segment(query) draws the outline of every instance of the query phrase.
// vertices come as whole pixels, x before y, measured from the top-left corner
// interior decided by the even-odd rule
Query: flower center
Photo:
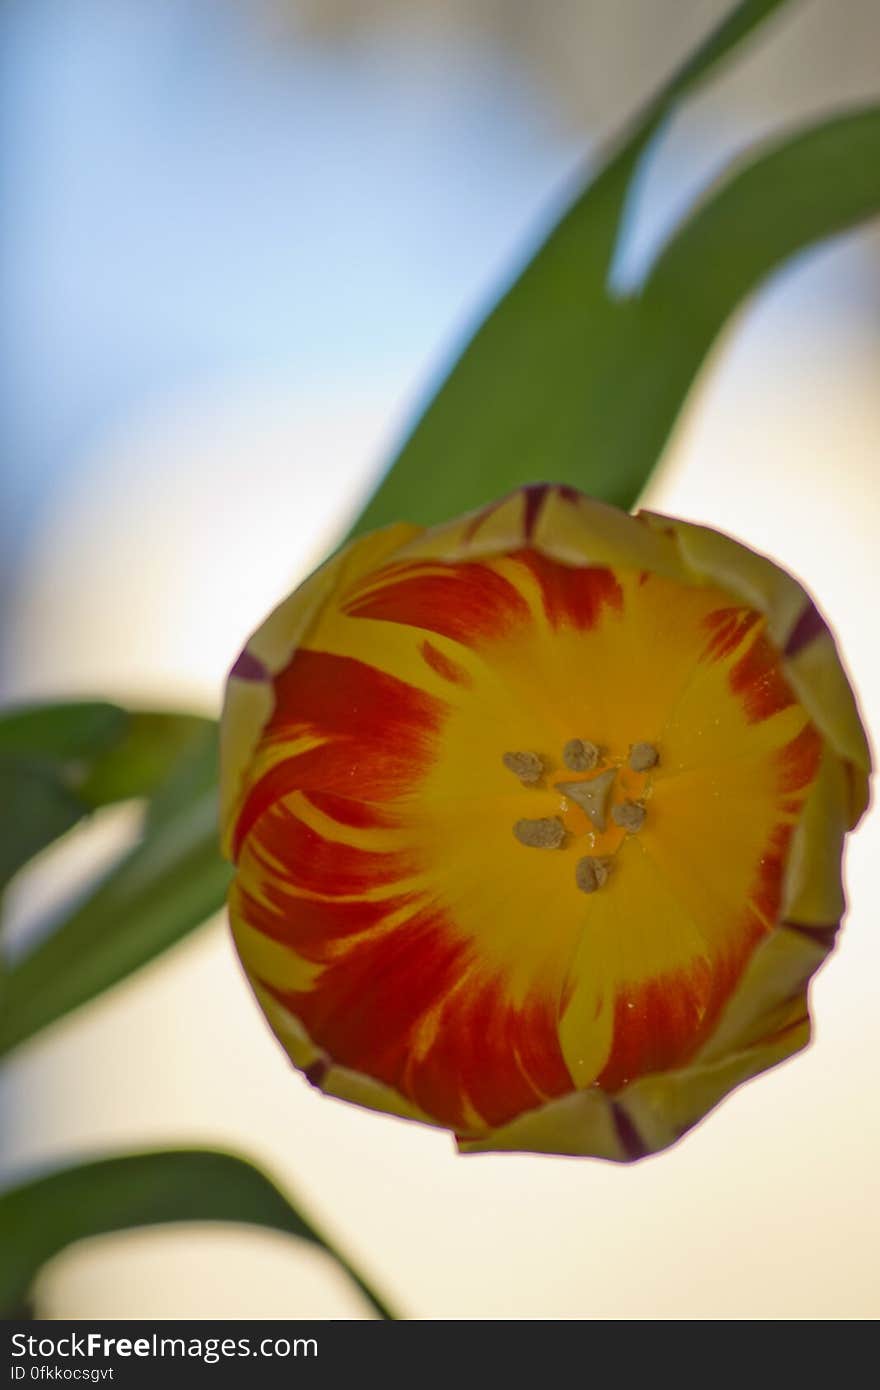
[[[558,815],[517,819],[512,831],[519,844],[529,849],[560,849],[571,841],[582,841],[586,853],[575,863],[574,886],[588,894],[604,886],[612,869],[614,858],[626,837],[639,832],[647,816],[646,801],[651,793],[650,774],[660,761],[657,746],[643,740],[632,745],[626,758],[617,758],[591,741],[575,738],[566,742],[561,755],[565,768],[579,776],[557,780],[552,777],[547,761],[531,749],[503,753],[503,765],[518,778],[525,790],[551,790],[559,796]]]

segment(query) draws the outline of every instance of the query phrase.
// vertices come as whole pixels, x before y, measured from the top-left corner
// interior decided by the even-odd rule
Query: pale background
[[[461,327],[536,229],[579,163],[726,8],[716,0],[589,0],[247,4],[210,0],[8,0],[0,12],[7,200],[0,264],[5,303],[1,551],[3,697],[106,695],[216,711],[223,674],[248,632],[333,540]],[[220,920],[18,1054],[0,1082],[4,1175],[101,1149],[191,1142],[233,1147],[261,1160],[410,1316],[426,1318],[867,1318],[877,1316],[880,1145],[875,1060],[880,1053],[876,863],[880,850],[875,817],[853,841],[846,872],[852,908],[840,947],[812,989],[817,1041],[807,1054],[738,1092],[674,1150],[631,1168],[539,1157],[456,1158],[449,1137],[322,1099],[292,1074],[245,989]],[[880,245],[876,232],[849,237],[805,257],[757,296],[720,345],[650,491],[650,505],[721,526],[774,555],[808,583],[837,629],[870,724],[880,711],[875,572],[880,513],[876,476],[880,438]],[[880,8],[868,0],[817,0],[791,9],[673,125],[646,183],[621,277],[634,277],[677,209],[724,158],[766,130],[879,93]],[[179,1228],[103,1240],[64,1255],[43,1277],[42,1310],[58,1317],[362,1316],[362,1302],[322,1256],[265,1233]],[[13,902],[13,938],[21,941],[78,868],[132,834],[125,810],[63,847],[48,871],[25,878]]]

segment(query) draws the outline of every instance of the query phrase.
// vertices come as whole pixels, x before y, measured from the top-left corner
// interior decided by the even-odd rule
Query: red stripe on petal
[[[302,820],[287,805],[278,804],[262,817],[252,830],[248,845],[256,863],[267,877],[277,877],[304,892],[338,896],[362,894],[383,887],[413,874],[415,865],[412,855],[365,850],[323,836]]]
[[[699,962],[690,970],[667,974],[641,984],[619,988],[615,1000],[612,1049],[597,1081],[604,1090],[614,1092],[641,1075],[674,1069],[687,1063],[710,1033],[741,972],[745,962],[759,939],[766,934],[766,929],[754,913],[749,912],[742,925],[737,951],[712,963]]]
[[[375,619],[408,625],[437,633],[469,646],[504,635],[530,621],[529,609],[524,599],[511,582],[488,566],[477,563],[445,564],[439,570],[436,561],[430,564],[389,568],[387,582],[378,581],[368,594],[350,601],[343,610],[350,616]]]
[[[605,1091],[616,1091],[633,1079],[649,1073],[666,1070],[681,1063],[695,1050],[700,1033],[700,1011],[706,1007],[708,992],[704,984],[702,990],[694,989],[688,977],[683,973],[618,990],[615,1000],[612,1049],[597,1080]]]
[[[749,722],[759,722],[768,718],[795,703],[794,696],[781,671],[778,654],[766,637],[759,635],[745,654],[736,661],[730,673],[729,680],[732,691],[742,701]]]
[[[703,619],[703,626],[712,633],[701,655],[702,661],[715,662],[733,654],[760,619],[760,615],[752,610],[730,607],[712,611]]]
[[[259,900],[238,885],[238,910],[248,925],[288,947],[313,964],[325,965],[339,957],[340,952],[351,939],[374,931],[391,915],[414,905],[415,899],[402,896],[372,900],[331,900],[297,897],[270,882],[261,884]]]
[[[357,659],[301,649],[275,683],[275,710],[263,733],[263,744],[280,745],[306,737],[320,740],[318,746],[275,763],[251,788],[243,804],[236,829],[234,853],[257,820],[280,799],[297,790],[316,790],[367,802],[384,802],[412,790],[426,773],[435,755],[436,737],[448,708],[442,701]]]
[[[800,733],[775,755],[779,772],[777,785],[780,794],[784,795],[803,790],[813,781],[818,771],[822,753],[822,740],[811,724],[807,724]]]
[[[472,678],[466,669],[446,656],[426,639],[422,644],[420,649],[423,657],[427,664],[442,678],[454,684],[467,688],[472,687]]]
[[[438,728],[446,708],[441,701],[399,679],[355,658],[302,649],[275,681],[275,710],[266,730],[269,739],[297,736],[305,727],[321,733],[380,743],[403,738],[414,752],[424,745],[426,730],[433,732]]]
[[[333,793],[326,793],[310,789],[307,794],[308,801],[320,812],[344,826],[365,829],[385,829],[398,827],[400,823],[400,816],[385,806],[363,802]]]
[[[423,909],[392,931],[370,934],[370,925],[365,922],[365,935],[333,953],[312,991],[276,996],[301,1020],[312,1038],[339,1063],[391,1085],[429,1115],[452,1128],[469,1128],[469,1110],[476,1110],[486,1123],[495,1126],[573,1087],[559,1047],[554,998],[538,996],[517,1009],[506,998],[501,980],[481,975],[472,958],[472,947],[458,938],[441,912]]]
[[[623,592],[611,569],[596,566],[584,567],[568,566],[555,561],[535,550],[522,550],[514,558],[526,567],[540,586],[543,604],[549,622],[555,630],[564,625],[587,631],[595,625],[606,607],[620,613],[623,607]]]
[[[277,996],[301,1020],[314,1041],[329,1052],[338,1063],[403,1090],[404,1077],[420,1022],[453,986],[467,968],[468,946],[453,937],[440,914],[425,912],[414,915],[405,926],[383,936],[352,941],[339,959],[329,964],[311,991]],[[445,1100],[451,1117],[461,1123],[461,1096]],[[431,1111],[438,1119],[445,1120],[447,1115]]]
[[[414,1099],[431,1114],[438,1114],[448,1095],[457,1098],[465,1094],[471,1107],[491,1126],[499,1125],[553,1097],[572,1090],[572,1081],[559,1046],[555,999],[539,993],[518,1008],[508,1001],[502,979],[481,977],[475,971],[451,995],[440,1010],[435,1043],[422,1059],[410,1065],[405,1079]],[[446,1121],[454,1127],[462,1123],[451,1118]]]
[[[792,825],[779,825],[774,828],[760,860],[750,898],[757,909],[769,923],[774,924],[780,911],[784,870],[793,829]]]

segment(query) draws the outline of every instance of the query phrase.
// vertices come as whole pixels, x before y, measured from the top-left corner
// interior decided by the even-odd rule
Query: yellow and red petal
[[[263,729],[274,708],[273,677],[284,669],[315,617],[340,583],[347,583],[382,560],[418,531],[416,527],[400,524],[358,539],[332,557],[278,605],[251,637],[234,664],[227,679],[221,725],[220,759],[221,763],[220,808],[221,835],[225,851],[231,856],[230,830],[251,772],[251,762]]]
[[[806,979],[828,950],[841,909],[839,855],[865,761],[828,673],[804,677],[803,651],[827,666],[796,582],[726,538],[662,518],[631,518],[561,487],[523,489],[476,515],[424,532],[402,527],[356,543],[304,586],[250,642],[229,687],[224,761],[226,840],[238,869],[229,904],[238,950],[270,1022],[296,1064],[328,1092],[455,1130],[462,1148],[521,1147],[626,1160],[672,1142],[730,1088],[804,1044]],[[574,764],[570,748],[593,750]]]
[[[766,618],[768,638],[782,655],[784,674],[815,725],[835,753],[848,764],[850,828],[855,825],[867,806],[870,751],[853,692],[831,632],[812,598],[794,578],[764,557],[714,529],[648,513],[638,514],[650,529],[672,538],[692,576],[727,588]]]

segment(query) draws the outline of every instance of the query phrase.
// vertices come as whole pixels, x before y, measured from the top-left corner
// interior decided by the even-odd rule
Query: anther
[[[582,808],[589,818],[596,830],[603,832],[606,828],[606,808],[610,792],[617,773],[616,768],[610,768],[589,781],[579,782],[560,782],[555,784],[555,788]]]
[[[517,776],[524,785],[533,785],[540,781],[544,771],[542,760],[536,753],[528,751],[505,752],[502,759],[504,766],[516,776]]]
[[[577,772],[592,770],[598,764],[600,753],[599,748],[591,742],[575,738],[568,741],[565,745],[563,751],[563,761],[568,769]]]
[[[643,806],[633,800],[626,800],[620,804],[613,807],[611,813],[612,818],[616,825],[631,833],[637,832],[643,825],[646,813]]]
[[[632,745],[629,756],[629,766],[633,771],[640,772],[647,771],[656,766],[659,760],[659,753],[655,746],[646,742],[640,742]]]
[[[607,880],[609,872],[609,859],[588,856],[579,860],[576,866],[575,875],[577,887],[585,893],[591,893],[602,887]]]
[[[565,830],[562,822],[556,816],[538,819],[520,819],[514,824],[513,831],[515,837],[522,844],[529,847],[556,849],[561,846],[565,837]]]

